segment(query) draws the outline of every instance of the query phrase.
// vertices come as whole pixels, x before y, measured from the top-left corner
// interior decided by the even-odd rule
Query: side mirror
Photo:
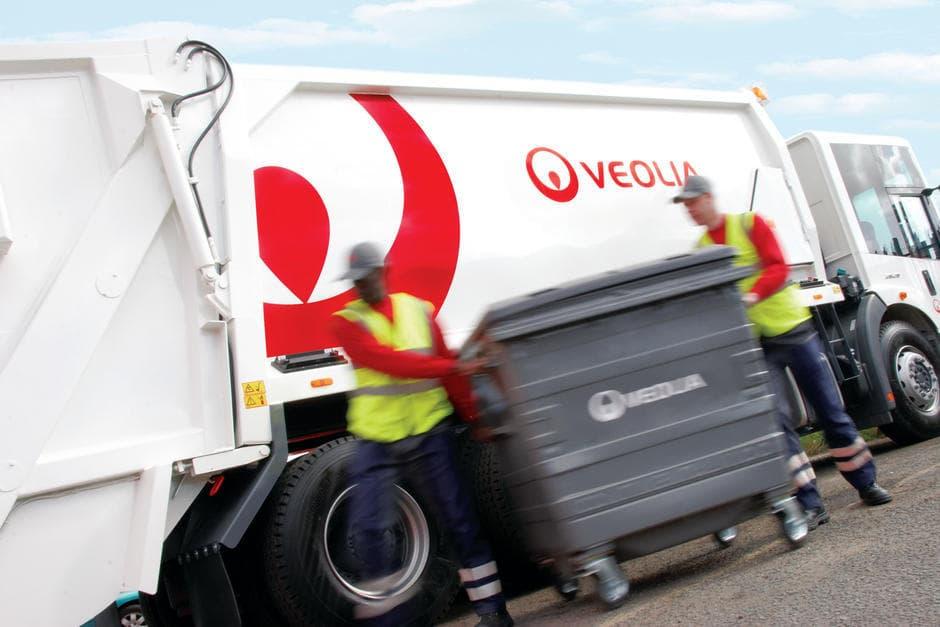
[[[933,192],[938,191],[940,191],[940,185],[937,186],[932,188],[926,188],[921,191],[921,195],[925,198],[929,198]]]

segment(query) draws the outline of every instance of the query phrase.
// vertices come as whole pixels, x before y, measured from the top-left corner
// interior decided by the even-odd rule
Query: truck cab
[[[878,332],[885,369],[894,397],[893,422],[881,428],[893,438],[907,443],[940,434],[940,391],[938,387],[937,324],[940,319],[940,229],[940,214],[909,142],[897,137],[816,132],[804,132],[788,140],[788,147],[818,231],[821,250],[827,277],[854,277],[860,300],[867,297],[879,312],[870,332]]]

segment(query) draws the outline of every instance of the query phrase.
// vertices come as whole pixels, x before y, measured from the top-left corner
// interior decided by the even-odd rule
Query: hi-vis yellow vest
[[[811,318],[809,309],[799,303],[796,285],[789,284],[777,292],[747,309],[747,315],[759,335],[765,337],[774,337],[790,331],[803,322]],[[758,253],[750,237],[750,233],[754,222],[754,213],[730,214],[725,216],[725,244],[736,248],[738,252],[734,262],[734,266],[753,266],[757,268],[754,273],[738,282],[738,286],[742,294],[749,292],[760,276],[760,261]],[[699,240],[698,248],[716,244],[706,232]]]
[[[392,442],[427,432],[454,411],[440,379],[402,379],[365,367],[354,367],[357,389],[351,393],[347,417],[349,431],[364,439],[380,442]],[[404,293],[391,294],[394,323],[361,300],[352,301],[336,314],[351,322],[362,325],[379,343],[399,351],[410,351],[433,354],[433,340],[430,320],[434,307],[429,303]]]

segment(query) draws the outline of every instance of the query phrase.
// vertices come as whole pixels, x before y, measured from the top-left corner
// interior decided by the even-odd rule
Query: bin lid
[[[726,246],[712,246],[704,249],[650,263],[641,264],[562,284],[558,286],[494,304],[488,310],[470,341],[474,341],[484,330],[492,340],[501,341],[600,316],[740,280],[752,272],[751,266],[734,267],[732,263],[736,252],[734,248]]]

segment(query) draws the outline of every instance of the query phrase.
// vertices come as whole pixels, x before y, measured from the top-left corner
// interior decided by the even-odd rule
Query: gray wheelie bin
[[[563,596],[575,595],[578,576],[595,575],[602,600],[613,608],[625,600],[630,586],[617,563],[713,533],[723,545],[733,540],[732,525],[769,510],[779,515],[783,534],[797,547],[808,533],[804,519],[790,492],[783,437],[774,417],[774,402],[761,350],[747,321],[736,284],[749,270],[732,267],[733,249],[716,247],[699,252],[610,273],[492,306],[463,349],[464,356],[488,355],[494,368],[474,380],[486,423],[493,431],[504,479],[530,553],[536,559],[554,564]]]

